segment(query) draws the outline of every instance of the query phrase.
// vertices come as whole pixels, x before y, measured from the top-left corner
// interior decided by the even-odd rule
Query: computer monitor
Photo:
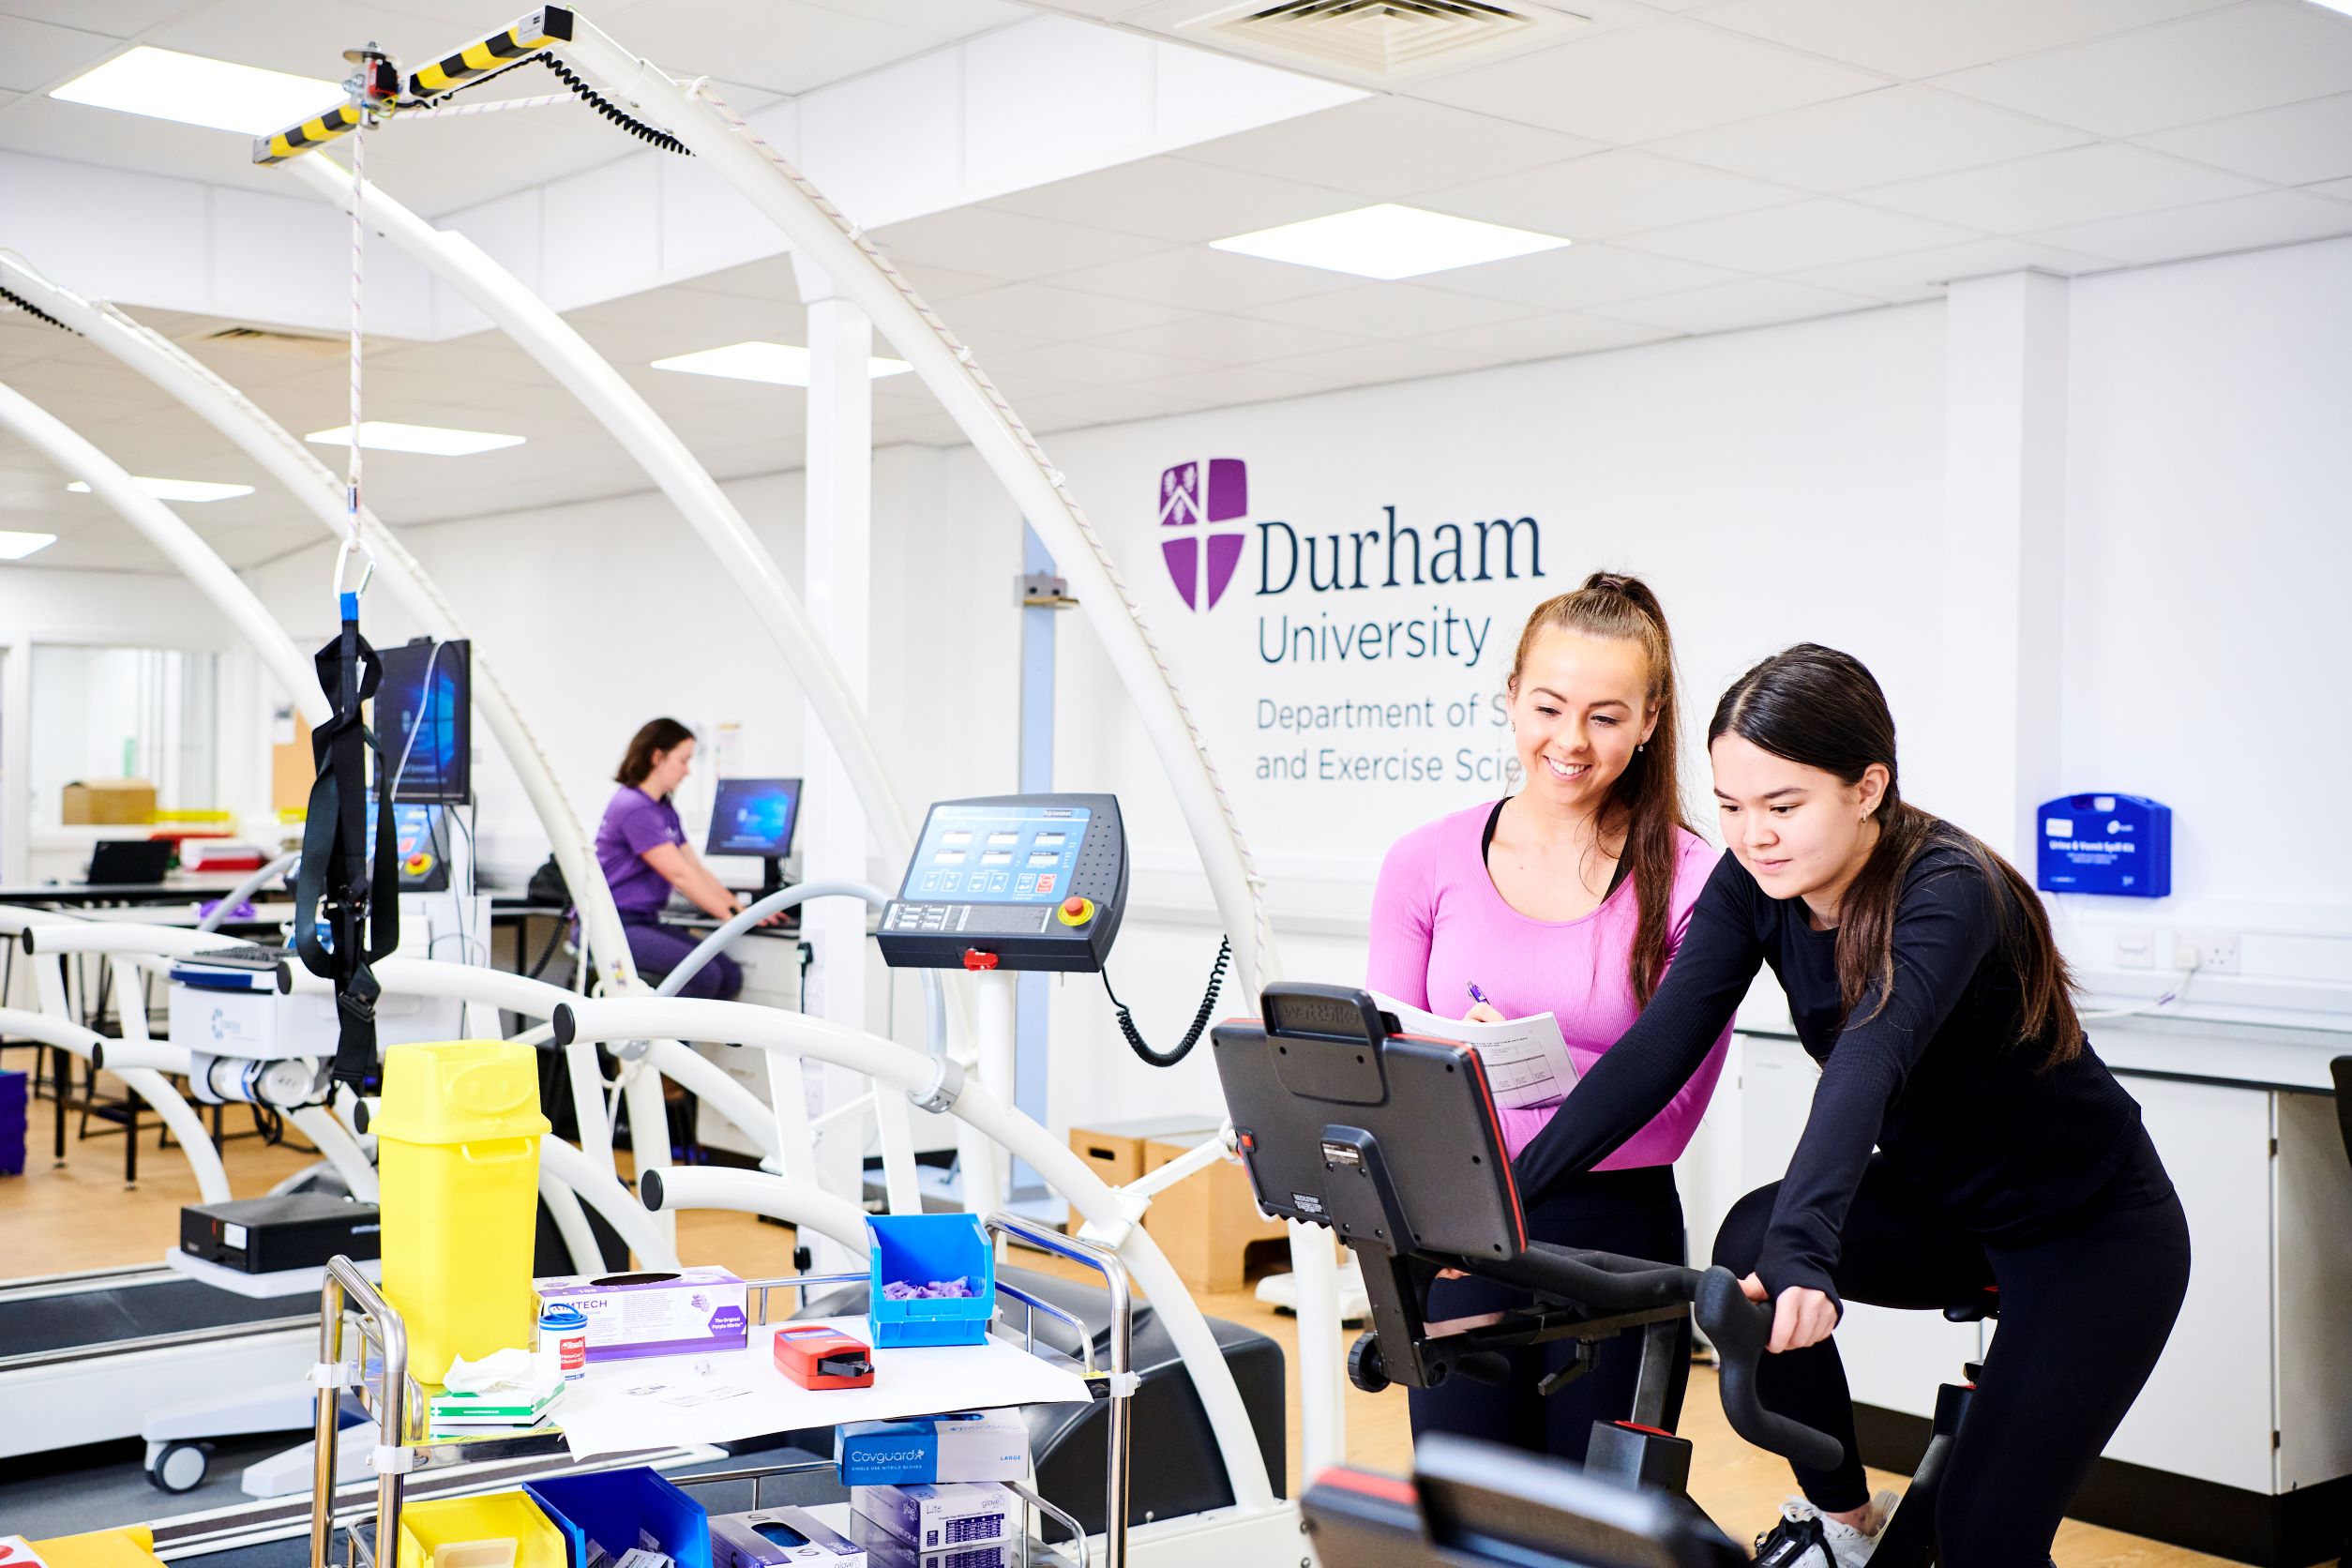
[[[103,839],[95,844],[85,880],[90,885],[113,886],[151,885],[161,882],[172,867],[175,846],[170,839]]]
[[[392,808],[398,863],[398,890],[403,894],[448,891],[450,881],[444,807],[438,805],[406,805],[396,803]],[[368,804],[368,843],[372,856],[377,814],[374,801]]]
[[[802,779],[730,777],[718,780],[705,853],[757,856],[764,860],[763,893],[782,886],[782,862],[791,851],[802,785]]]
[[[386,767],[395,771],[394,800],[405,804],[467,804],[470,800],[471,705],[470,701],[470,643],[462,640],[438,643],[419,639],[382,651],[383,677],[375,701],[375,725]]]

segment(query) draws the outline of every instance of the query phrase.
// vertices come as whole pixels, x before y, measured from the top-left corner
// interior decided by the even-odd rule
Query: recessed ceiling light
[[[2352,0],[2314,0],[2314,3],[2332,10],[2352,16]]]
[[[383,421],[368,420],[360,425],[360,445],[365,449],[446,456],[464,456],[522,445],[526,439],[521,436]],[[348,446],[352,430],[348,425],[309,433],[305,441],[329,446]]]
[[[191,503],[205,503],[252,494],[254,487],[246,485],[139,476],[134,476],[134,483],[150,497],[163,501]],[[86,482],[77,480],[68,484],[67,489],[73,493],[90,493],[91,488]]]
[[[0,560],[17,560],[30,555],[55,542],[57,535],[53,534],[0,530]]]
[[[180,123],[260,136],[323,113],[346,98],[344,89],[336,83],[141,44],[53,90],[53,98]]]
[[[1386,280],[1391,280],[1561,248],[1572,242],[1564,238],[1390,204],[1382,204],[1211,242],[1212,249]]]
[[[805,347],[758,340],[749,340],[721,347],[655,360],[652,368],[674,371],[805,387],[809,384],[810,355]],[[878,379],[910,370],[908,362],[877,355],[869,360],[869,377]]]

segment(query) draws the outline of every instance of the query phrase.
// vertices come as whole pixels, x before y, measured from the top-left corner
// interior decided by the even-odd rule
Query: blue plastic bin
[[[641,1530],[653,1536],[656,1549],[674,1559],[678,1568],[714,1568],[707,1512],[703,1507],[651,1469],[640,1469],[546,1479],[527,1484],[524,1488],[566,1540],[571,1568],[586,1568],[588,1540],[594,1539],[616,1559],[641,1543]]]
[[[0,1069],[0,1175],[18,1175],[23,1173],[25,1165],[27,1121],[27,1077],[21,1071]]]
[[[871,1244],[869,1322],[877,1349],[983,1344],[995,1308],[994,1255],[980,1219],[967,1214],[869,1215],[867,1223]],[[977,1293],[970,1298],[886,1300],[883,1288],[893,1280],[923,1285],[959,1277],[971,1278]]]

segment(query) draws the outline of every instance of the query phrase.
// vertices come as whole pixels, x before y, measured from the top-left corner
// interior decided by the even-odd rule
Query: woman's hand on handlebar
[[[1792,1287],[1781,1292],[1774,1305],[1772,1331],[1766,1349],[1771,1354],[1809,1347],[1830,1337],[1838,1321],[1838,1307],[1825,1292],[1806,1287]],[[1751,1301],[1760,1303],[1768,1299],[1768,1291],[1758,1276],[1752,1273],[1740,1281],[1741,1292]]]

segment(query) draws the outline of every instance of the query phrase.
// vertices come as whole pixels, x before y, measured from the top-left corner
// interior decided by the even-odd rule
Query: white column
[[[837,293],[824,274],[796,262],[810,357],[807,412],[805,600],[821,642],[831,654],[852,701],[862,709],[867,701],[870,656],[871,566],[871,321]],[[864,804],[819,715],[809,709],[805,716],[805,789],[801,833],[803,877],[814,881],[869,881],[867,816]],[[867,1028],[867,909],[854,900],[829,898],[811,903],[804,913],[803,934],[814,950],[805,1010],[852,1030]],[[863,1122],[831,1130],[818,1140],[817,1168],[821,1186],[856,1203],[862,1195]],[[862,1087],[857,1076],[838,1066],[811,1063],[806,1065],[812,1114],[853,1097]],[[856,1264],[836,1243],[808,1235],[820,1271]]]
[[[1947,299],[1945,504],[1941,585],[1945,729],[1934,797],[1917,802],[1969,829],[2030,874],[2034,805],[2063,789],[2059,697],[2064,611],[2068,282],[2061,278],[2025,272],[1955,283]]]

